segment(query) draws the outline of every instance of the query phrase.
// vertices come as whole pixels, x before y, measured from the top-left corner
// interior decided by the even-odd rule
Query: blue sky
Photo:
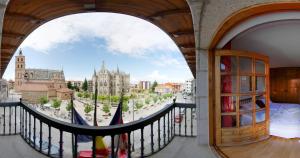
[[[193,77],[181,53],[172,40],[164,32],[154,25],[150,23],[140,19],[126,15],[110,13],[86,13],[67,16],[53,20],[43,25],[37,29],[26,38],[19,48],[22,48],[23,53],[26,57],[26,68],[38,68],[63,69],[67,80],[82,80],[85,78],[90,79],[93,73],[94,69],[99,70],[103,60],[109,69],[116,69],[118,65],[120,70],[130,73],[131,77],[131,82],[135,83],[140,80],[146,80],[164,82],[182,82]],[[4,79],[14,79],[14,56],[4,74]]]

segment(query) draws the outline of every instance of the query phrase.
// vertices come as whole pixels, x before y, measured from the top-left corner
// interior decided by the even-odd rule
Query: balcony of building
[[[10,158],[17,157],[77,157],[82,156],[83,150],[91,154],[87,157],[99,157],[99,153],[96,149],[96,140],[92,139],[93,141],[85,143],[80,143],[77,139],[79,135],[86,135],[91,137],[102,136],[109,152],[109,156],[116,157],[120,149],[117,141],[114,139],[125,133],[129,139],[125,142],[127,145],[125,153],[126,157],[211,157],[208,146],[199,146],[196,140],[196,134],[197,130],[195,110],[195,104],[185,103],[174,103],[167,105],[159,111],[145,118],[132,122],[120,125],[95,127],[91,126],[86,126],[73,124],[57,120],[38,111],[36,109],[21,102],[8,102],[6,103],[0,103],[0,111],[1,115],[0,128],[1,139],[0,146],[0,153]]]

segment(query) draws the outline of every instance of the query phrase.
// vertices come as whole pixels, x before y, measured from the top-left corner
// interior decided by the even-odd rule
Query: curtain
[[[232,79],[231,75],[223,75],[221,81],[221,92],[226,93],[232,93]],[[234,104],[231,97],[229,96],[227,97],[222,97],[221,102],[221,106],[222,112],[234,112],[235,109]],[[231,56],[222,56],[221,59],[222,69],[223,67],[222,71],[230,74],[232,66],[231,60]],[[234,126],[235,122],[234,118],[230,115],[225,115],[227,116],[223,116],[222,123],[222,127],[230,127]]]

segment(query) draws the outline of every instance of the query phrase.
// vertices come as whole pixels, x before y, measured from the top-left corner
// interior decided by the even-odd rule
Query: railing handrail
[[[183,103],[177,103],[167,104],[165,107],[158,111],[144,118],[127,123],[118,125],[106,126],[87,126],[75,124],[70,123],[59,120],[58,120],[40,112],[33,108],[24,104],[23,102],[9,102],[5,103],[0,103],[0,107],[3,106],[14,106],[19,105],[21,106],[32,115],[42,121],[43,123],[51,125],[51,127],[53,127],[63,131],[72,133],[80,135],[103,136],[112,135],[118,135],[124,133],[126,133],[137,130],[149,125],[158,120],[167,113],[172,110],[173,107],[179,107],[194,108],[196,104],[187,103],[189,104]]]

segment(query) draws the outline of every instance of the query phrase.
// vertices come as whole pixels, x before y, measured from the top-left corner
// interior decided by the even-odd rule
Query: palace
[[[15,91],[22,93],[22,99],[30,103],[38,103],[39,97],[45,96],[49,98],[49,99],[58,97],[58,99],[65,100],[70,98],[72,91],[66,88],[65,79],[63,70],[36,69],[26,69],[25,66],[26,65],[25,61],[25,57],[20,49],[19,54],[15,59]]]
[[[106,69],[104,61],[103,62],[100,72],[99,70],[97,73],[95,69],[92,79],[93,85],[93,91],[95,91],[95,86],[97,81],[98,89],[98,93],[101,95],[120,95],[122,91],[123,88],[125,93],[129,92],[130,84],[130,75],[124,72],[118,70],[120,69],[118,67],[116,71],[110,71],[107,69]]]

